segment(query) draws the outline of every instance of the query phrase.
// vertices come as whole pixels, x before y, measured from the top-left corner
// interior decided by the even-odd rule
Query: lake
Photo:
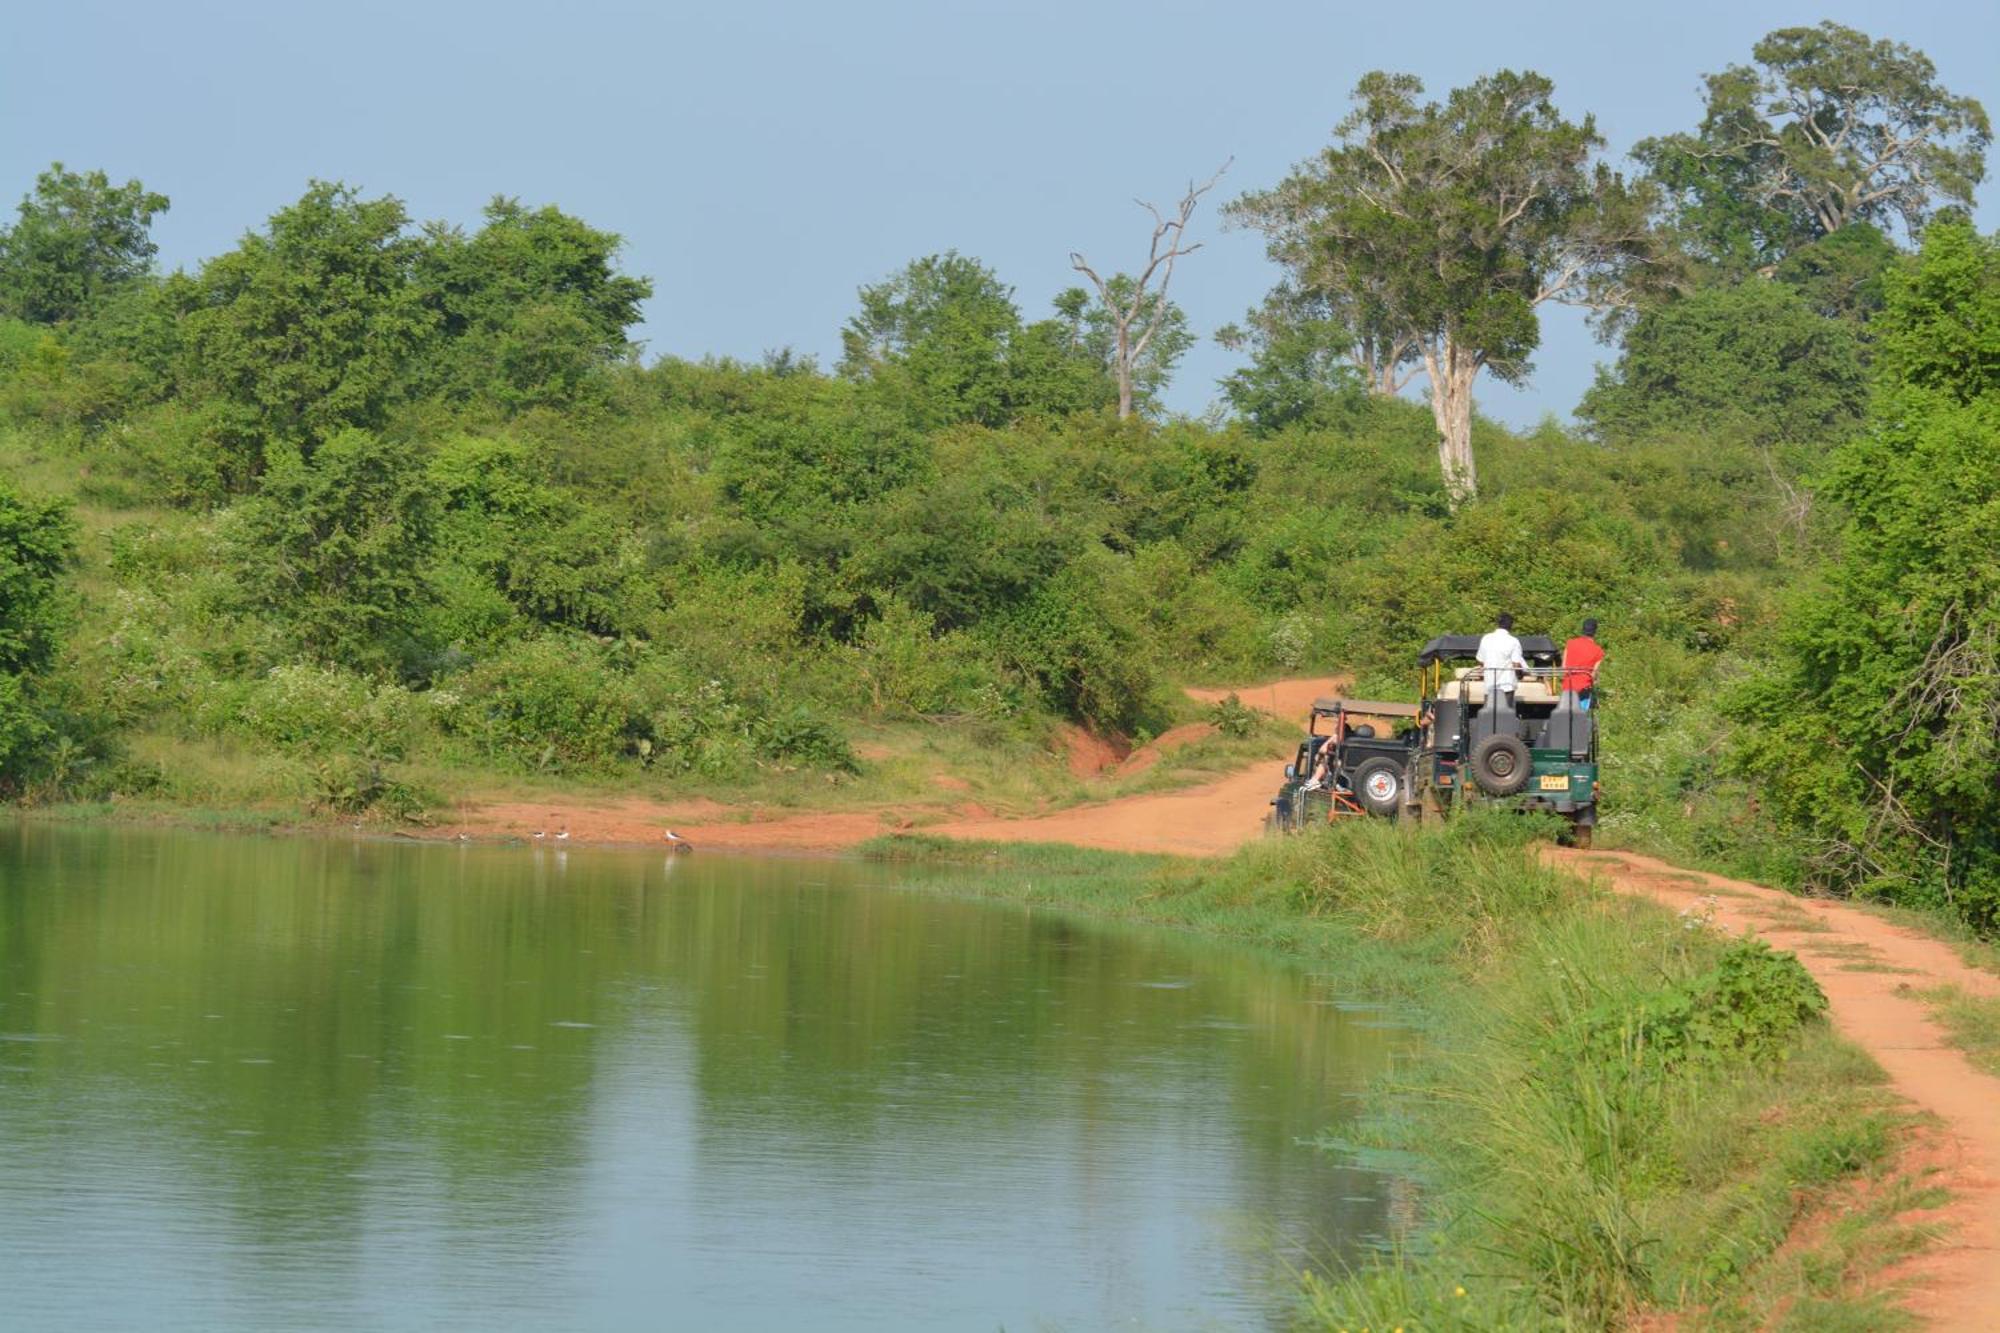
[[[1183,1329],[1283,1327],[1301,1268],[1336,1266],[1377,1246],[1414,1208],[1409,1183],[1347,1164],[1305,1142],[1353,1120],[1366,1084],[1411,1038],[1376,1010],[1347,1002],[1336,979],[1214,942],[926,892],[930,871],[864,863],[347,839],[276,839],[0,822],[0,1326],[23,1329]]]

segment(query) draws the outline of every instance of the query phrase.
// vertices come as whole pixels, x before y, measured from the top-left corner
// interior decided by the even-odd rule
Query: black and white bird
[[[673,851],[680,852],[687,852],[692,850],[692,843],[670,829],[665,831],[664,836],[665,840]]]
[[[567,829],[563,829],[556,834],[557,841],[565,841],[570,838],[570,834]]]

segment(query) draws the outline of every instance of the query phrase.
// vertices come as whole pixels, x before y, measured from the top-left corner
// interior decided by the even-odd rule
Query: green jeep
[[[1421,710],[1406,783],[1406,815],[1443,812],[1460,803],[1476,802],[1552,811],[1568,821],[1572,844],[1588,847],[1596,820],[1599,789],[1595,700],[1566,688],[1557,645],[1547,636],[1521,636],[1522,655],[1528,666],[1519,672],[1511,708],[1501,691],[1487,689],[1486,674],[1477,663],[1478,636],[1442,636],[1427,643],[1419,654]]]

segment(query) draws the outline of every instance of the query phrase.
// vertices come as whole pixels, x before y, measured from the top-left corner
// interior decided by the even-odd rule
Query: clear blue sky
[[[993,265],[1031,318],[1070,280],[1067,251],[1128,268],[1142,251],[1148,226],[1133,197],[1167,200],[1234,154],[1218,198],[1270,183],[1325,142],[1357,76],[1374,67],[1415,72],[1437,93],[1499,67],[1534,68],[1552,77],[1566,113],[1593,112],[1616,155],[1645,135],[1690,127],[1699,116],[1699,75],[1746,57],[1763,32],[1828,17],[1918,46],[1934,59],[1947,86],[2000,111],[2000,5],[1985,3],[1457,3],[1416,5],[1084,0],[688,4],[246,0],[65,0],[16,7],[0,33],[0,194],[10,205],[51,160],[141,179],[175,201],[155,229],[166,265],[195,266],[323,177],[402,197],[417,216],[471,223],[495,192],[556,205],[626,237],[625,266],[657,284],[642,336],[653,353],[755,355],[786,344],[831,362],[857,289],[920,255],[953,247]],[[1210,209],[1195,224],[1209,245],[1182,265],[1173,292],[1204,336],[1257,301],[1274,277],[1255,234],[1224,232]],[[1535,379],[1524,392],[1484,385],[1484,409],[1515,424],[1570,410],[1604,352],[1573,317],[1549,319]],[[1199,412],[1236,359],[1203,337],[1168,399],[1176,409]],[[2000,224],[1991,183],[1981,195],[1981,226]]]

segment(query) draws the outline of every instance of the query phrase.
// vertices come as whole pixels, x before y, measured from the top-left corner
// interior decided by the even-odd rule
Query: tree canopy
[[[1870,429],[1835,454],[1826,490],[1847,515],[1840,548],[1820,590],[1802,602],[1787,626],[1786,655],[1740,710],[1751,728],[1747,760],[1782,814],[1813,846],[1814,873],[1825,884],[1951,907],[1986,930],[2000,926],[2000,565],[2000,467],[1995,467],[1995,441],[2000,439],[2000,243],[1956,222],[1932,225],[1915,270],[1892,272],[1880,339]]]
[[[1292,269],[1298,288],[1340,294],[1329,303],[1354,345],[1365,339],[1389,351],[1371,359],[1392,366],[1406,344],[1424,367],[1437,426],[1440,467],[1455,504],[1474,498],[1477,481],[1471,446],[1472,388],[1483,370],[1509,382],[1526,377],[1539,339],[1538,307],[1550,301],[1582,305],[1601,312],[1624,307],[1656,254],[1647,222],[1650,197],[1594,158],[1604,144],[1591,118],[1570,122],[1554,107],[1552,83],[1538,74],[1501,72],[1454,91],[1442,102],[1422,102],[1423,84],[1412,75],[1367,75],[1354,90],[1355,110],[1335,129],[1336,143],[1271,190],[1246,195],[1232,206],[1233,215],[1268,234],[1274,257]]]
[[[21,199],[15,224],[0,231],[0,313],[35,323],[53,324],[76,320],[112,292],[149,274],[158,248],[149,235],[152,219],[170,208],[167,196],[147,190],[136,178],[114,187],[104,171],[71,172],[58,162],[38,176],[33,193]]]
[[[1983,172],[1992,127],[1979,101],[1944,89],[1928,56],[1909,47],[1828,22],[1773,31],[1754,46],[1751,65],[1734,65],[1706,77],[1705,117],[1695,131],[1643,140],[1633,151],[1667,192],[1678,229],[1696,257],[1736,274],[1769,269],[1798,246],[1860,222],[1900,227],[1914,237],[1940,204],[1969,207]]]

